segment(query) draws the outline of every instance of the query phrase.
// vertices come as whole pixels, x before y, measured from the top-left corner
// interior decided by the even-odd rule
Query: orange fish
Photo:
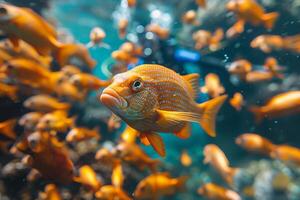
[[[95,27],[91,30],[90,35],[90,42],[86,45],[87,47],[88,48],[96,46],[102,47],[102,46],[104,47],[108,45],[104,43],[103,44],[103,40],[106,36],[106,34],[105,31],[101,28],[99,27]]]
[[[300,53],[300,35],[289,36],[283,37],[279,35],[261,35],[252,40],[250,45],[251,45],[252,48],[258,48],[264,52],[267,53],[273,52],[271,51],[275,50],[288,50],[293,52]]]
[[[299,148],[286,145],[277,145],[271,153],[271,157],[275,159],[278,159],[284,162],[289,163],[296,164],[294,165],[300,166],[300,150]]]
[[[235,175],[238,171],[238,169],[230,167],[229,161],[223,151],[216,145],[212,144],[207,144],[209,145],[206,145],[203,152],[205,157],[203,162],[207,164],[209,163],[222,177],[227,183],[232,184],[233,184],[233,180]]]
[[[111,166],[118,160],[112,152],[106,148],[102,148],[100,149],[96,152],[95,159],[99,161],[103,164]]]
[[[14,130],[16,123],[17,122],[16,119],[12,119],[8,120],[5,121],[1,122],[0,123],[0,135],[1,135],[11,140],[15,140],[17,136],[15,131]]]
[[[127,51],[119,50],[117,50],[112,52],[112,58],[113,58],[118,61],[121,62],[126,63],[124,64],[129,64],[133,63],[134,64],[138,62],[138,59],[134,56],[129,53],[125,52]]]
[[[133,129],[128,126],[127,126],[123,132],[121,134],[121,139],[123,142],[130,143],[135,143],[136,139],[138,135],[138,132],[137,131]]]
[[[32,131],[34,131],[36,128],[36,126],[41,118],[42,118],[44,114],[39,112],[31,112],[29,113],[28,113],[24,115],[20,118],[18,122],[20,124],[18,125],[24,126],[25,130]]]
[[[241,146],[243,148],[248,151],[258,153],[260,154],[269,156],[272,151],[276,148],[276,145],[272,144],[269,140],[259,135],[251,133],[245,133],[247,134],[243,134],[237,137],[235,141],[237,145]]]
[[[57,187],[55,186],[57,185],[51,184],[47,184],[45,187],[45,191],[40,194],[40,198],[43,200],[61,200],[63,199],[59,192]]]
[[[128,19],[122,18],[120,20],[119,18],[118,25],[119,36],[121,39],[125,38],[127,30],[128,24],[129,24]]]
[[[145,178],[139,182],[134,192],[134,197],[137,199],[158,199],[164,196],[167,196],[175,194],[184,189],[187,178],[188,177],[184,176],[177,178],[171,178],[169,174],[166,172],[162,172],[158,173],[152,174],[151,175]]]
[[[58,110],[67,111],[69,110],[71,105],[67,103],[64,103],[60,102],[55,98],[51,96],[47,95],[36,95],[27,99],[23,104],[26,108],[39,112],[52,112]]]
[[[198,122],[209,135],[215,136],[215,118],[217,113],[227,96],[221,96],[198,105],[194,100],[199,90],[198,81],[199,74],[192,74],[181,76],[172,70],[159,65],[146,64],[138,66],[131,70],[114,76],[112,83],[105,89],[100,97],[101,102],[127,123],[132,128],[138,131],[144,144],[151,144],[153,148],[157,151],[160,156],[165,156],[165,151],[164,144],[161,137],[155,132],[162,132],[173,133],[181,138],[188,138],[190,133],[188,122]]]
[[[0,97],[9,97],[11,100],[16,101],[18,100],[18,94],[19,88],[17,86],[11,85],[4,83],[0,82]]]
[[[58,83],[56,84],[54,90],[55,88],[55,93],[61,98],[65,98],[69,100],[70,101],[83,101],[86,96],[87,92],[86,90],[81,90],[81,91],[74,85],[68,81],[64,81],[60,83]]]
[[[210,73],[206,75],[205,80],[205,86],[204,86],[199,90],[204,93],[208,93],[209,96],[213,98],[217,97],[221,95],[225,92],[225,90],[221,83],[218,75],[213,73]]]
[[[191,24],[196,26],[200,24],[198,20],[197,19],[197,12],[193,10],[190,10],[185,13],[184,14],[182,17],[182,22],[186,24]]]
[[[102,184],[98,179],[97,176],[96,172],[89,166],[87,165],[83,165],[85,166],[80,167],[79,172],[79,177],[75,177],[74,180],[75,181],[80,183],[88,189],[94,192],[98,191],[100,188]]]
[[[77,87],[84,89],[92,90],[96,90],[102,87],[105,87],[109,85],[110,83],[109,81],[105,81],[101,80],[97,77],[87,73],[80,73],[74,75],[70,78],[70,82],[76,86]]]
[[[247,73],[252,71],[252,65],[249,61],[244,59],[242,59],[232,62],[229,66],[229,70],[228,68],[229,73],[238,75],[244,77]]]
[[[255,0],[231,0],[226,4],[227,10],[228,10],[235,13],[238,20],[236,24],[231,28],[227,31],[227,37],[231,37],[244,31],[244,24],[247,22],[254,26],[257,26],[262,25],[266,28],[268,29],[272,29],[279,15],[277,12],[267,13],[266,14],[262,6],[258,4]]]
[[[241,198],[238,193],[235,192],[235,191],[224,188],[213,183],[209,183],[205,184],[197,190],[198,194],[210,200],[241,200]]]
[[[192,163],[192,159],[186,150],[185,150],[183,151],[182,151],[180,159],[182,165],[186,167],[189,167]]]
[[[56,111],[54,112],[48,113],[46,114],[41,118],[36,126],[37,130],[50,131],[66,132],[66,131],[74,125],[75,118],[69,118],[67,117],[67,113],[60,111]]]
[[[108,131],[111,132],[114,130],[115,130],[121,127],[121,119],[115,115],[113,113],[109,119],[108,119],[107,123]]]
[[[269,57],[267,58],[266,59],[264,64],[264,68],[273,74],[278,78],[283,78],[284,76],[285,75],[278,73],[283,70],[283,68],[279,66],[277,59],[273,57]]]
[[[141,46],[137,46],[139,45],[132,43],[134,42],[127,42],[123,43],[120,47],[119,50],[124,51],[132,55],[133,56],[139,56],[143,54],[143,50]]]
[[[151,32],[157,35],[158,37],[159,38],[163,40],[168,38],[170,34],[170,33],[169,29],[162,27],[160,25],[153,23],[150,24],[146,27],[147,31]]]
[[[199,30],[193,33],[193,39],[195,42],[195,49],[199,50],[205,48],[205,47],[209,47],[210,50],[213,51],[217,50],[220,46],[220,42],[223,38],[224,37],[224,33],[222,29],[220,28],[218,28],[214,33],[204,30]]]
[[[195,0],[196,4],[201,7],[204,8],[206,8],[206,0]]]
[[[135,1],[137,0],[127,0],[127,3],[130,8],[135,7],[137,2]]]
[[[97,140],[101,139],[100,138],[100,134],[98,128],[93,129],[89,129],[84,127],[75,127],[77,128],[72,128],[68,133],[66,137],[66,141],[69,142],[77,142],[89,139],[94,138]]]
[[[44,178],[66,184],[72,182],[73,176],[73,164],[68,155],[67,150],[64,145],[60,142],[53,136],[47,132],[34,132],[28,136],[26,140],[28,144],[30,155],[25,158],[24,161],[25,162],[40,172]],[[23,149],[18,149],[21,151]]]
[[[238,111],[240,111],[241,110],[243,105],[244,105],[244,98],[242,94],[238,92],[236,93],[235,93],[231,99],[229,101],[230,105],[236,109]]]
[[[274,96],[264,105],[260,107],[254,106],[250,108],[250,110],[255,116],[256,121],[257,123],[261,122],[264,118],[274,119],[275,118],[292,115],[300,112],[300,91],[289,91]]]

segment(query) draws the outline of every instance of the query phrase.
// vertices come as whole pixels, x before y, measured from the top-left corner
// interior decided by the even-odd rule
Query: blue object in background
[[[201,56],[199,52],[189,50],[181,48],[180,49],[176,49],[175,53],[174,54],[175,61],[176,60],[180,62],[198,62],[200,60]]]

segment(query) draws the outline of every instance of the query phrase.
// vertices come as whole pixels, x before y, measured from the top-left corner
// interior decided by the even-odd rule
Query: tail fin
[[[234,178],[237,173],[239,170],[238,168],[229,168],[227,172],[224,174],[223,173],[223,177],[227,183],[231,186],[233,186],[234,182]]]
[[[227,95],[223,95],[198,105],[202,117],[200,118],[199,122],[202,127],[207,133],[209,135],[213,137],[215,137],[216,136],[215,127],[216,116],[221,107],[227,98]]]
[[[255,106],[253,106],[249,108],[249,111],[253,113],[255,118],[255,122],[258,124],[259,123],[263,120],[264,116],[264,114],[259,107]]]
[[[298,35],[294,36],[292,36],[284,38],[284,44],[285,48],[292,50],[296,52],[300,53],[300,36]]]
[[[185,190],[185,185],[188,179],[188,176],[182,176],[178,178],[177,177],[176,187],[177,189],[183,191],[181,190]]]
[[[280,15],[276,12],[271,12],[273,13],[268,13],[263,15],[263,20],[265,28],[270,29],[272,29],[274,25],[275,22],[279,16]]]

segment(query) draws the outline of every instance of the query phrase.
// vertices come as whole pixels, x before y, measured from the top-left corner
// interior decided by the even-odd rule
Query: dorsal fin
[[[199,90],[199,74],[195,73],[191,74],[181,76],[188,82],[192,89],[192,95],[194,99],[198,94]]]

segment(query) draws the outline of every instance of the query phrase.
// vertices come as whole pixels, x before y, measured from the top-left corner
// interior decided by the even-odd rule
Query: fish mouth
[[[126,108],[128,105],[127,101],[122,97],[114,90],[110,88],[105,88],[107,89],[104,89],[100,97],[100,101],[106,106],[110,108],[117,107],[122,108]]]

